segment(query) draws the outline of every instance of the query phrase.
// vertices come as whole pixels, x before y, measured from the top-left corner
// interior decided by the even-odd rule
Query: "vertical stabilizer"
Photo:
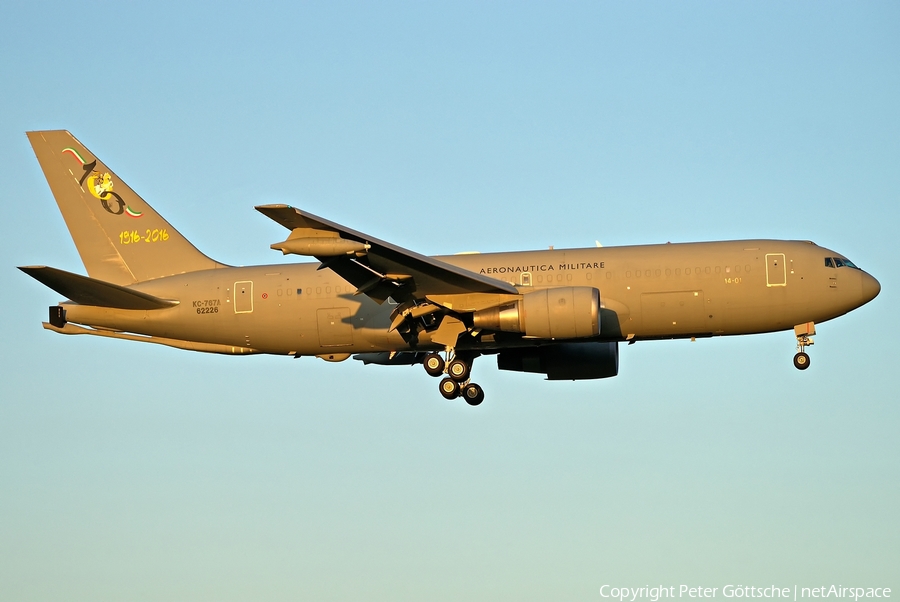
[[[61,131],[27,132],[28,137],[87,271],[90,277],[120,285],[125,285],[170,275],[214,268],[220,265],[200,252],[69,132]]]

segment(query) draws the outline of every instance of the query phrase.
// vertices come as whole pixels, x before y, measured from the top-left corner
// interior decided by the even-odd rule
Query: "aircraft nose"
[[[862,277],[862,302],[863,304],[867,303],[876,297],[881,292],[881,285],[876,279],[867,273],[863,272]]]

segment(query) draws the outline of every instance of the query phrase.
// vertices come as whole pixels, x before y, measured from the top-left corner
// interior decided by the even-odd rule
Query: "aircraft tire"
[[[480,386],[474,383],[470,383],[462,389],[462,395],[465,401],[471,406],[476,406],[482,403],[485,397],[483,390]]]
[[[450,378],[443,378],[439,384],[439,389],[442,396],[446,399],[451,400],[457,398],[460,393],[460,388],[458,383]]]
[[[425,370],[431,377],[438,377],[444,372],[445,362],[443,358],[437,353],[430,353],[424,357],[423,364]]]
[[[447,369],[449,377],[458,382],[463,382],[469,379],[471,369],[469,364],[459,359],[455,359],[450,362]]]
[[[799,370],[805,370],[809,367],[810,363],[810,359],[807,353],[801,352],[795,355],[793,359],[794,366]]]

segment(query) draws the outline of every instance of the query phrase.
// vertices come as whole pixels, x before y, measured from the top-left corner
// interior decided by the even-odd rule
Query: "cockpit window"
[[[844,267],[848,267],[859,270],[857,266],[849,260],[845,258],[833,257],[835,258],[825,258],[825,263],[826,267],[834,267],[839,268]]]

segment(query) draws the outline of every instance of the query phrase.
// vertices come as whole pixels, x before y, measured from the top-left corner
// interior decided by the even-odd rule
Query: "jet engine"
[[[504,370],[546,374],[548,380],[581,380],[606,378],[616,376],[618,372],[618,342],[596,342],[564,343],[531,348],[505,350],[498,354],[498,368]]]
[[[473,319],[475,328],[521,333],[531,337],[553,339],[565,339],[591,337],[600,334],[599,310],[600,304],[600,295],[598,289],[591,287],[559,287],[540,290],[523,295],[522,299],[495,307],[485,309],[474,312]]]

